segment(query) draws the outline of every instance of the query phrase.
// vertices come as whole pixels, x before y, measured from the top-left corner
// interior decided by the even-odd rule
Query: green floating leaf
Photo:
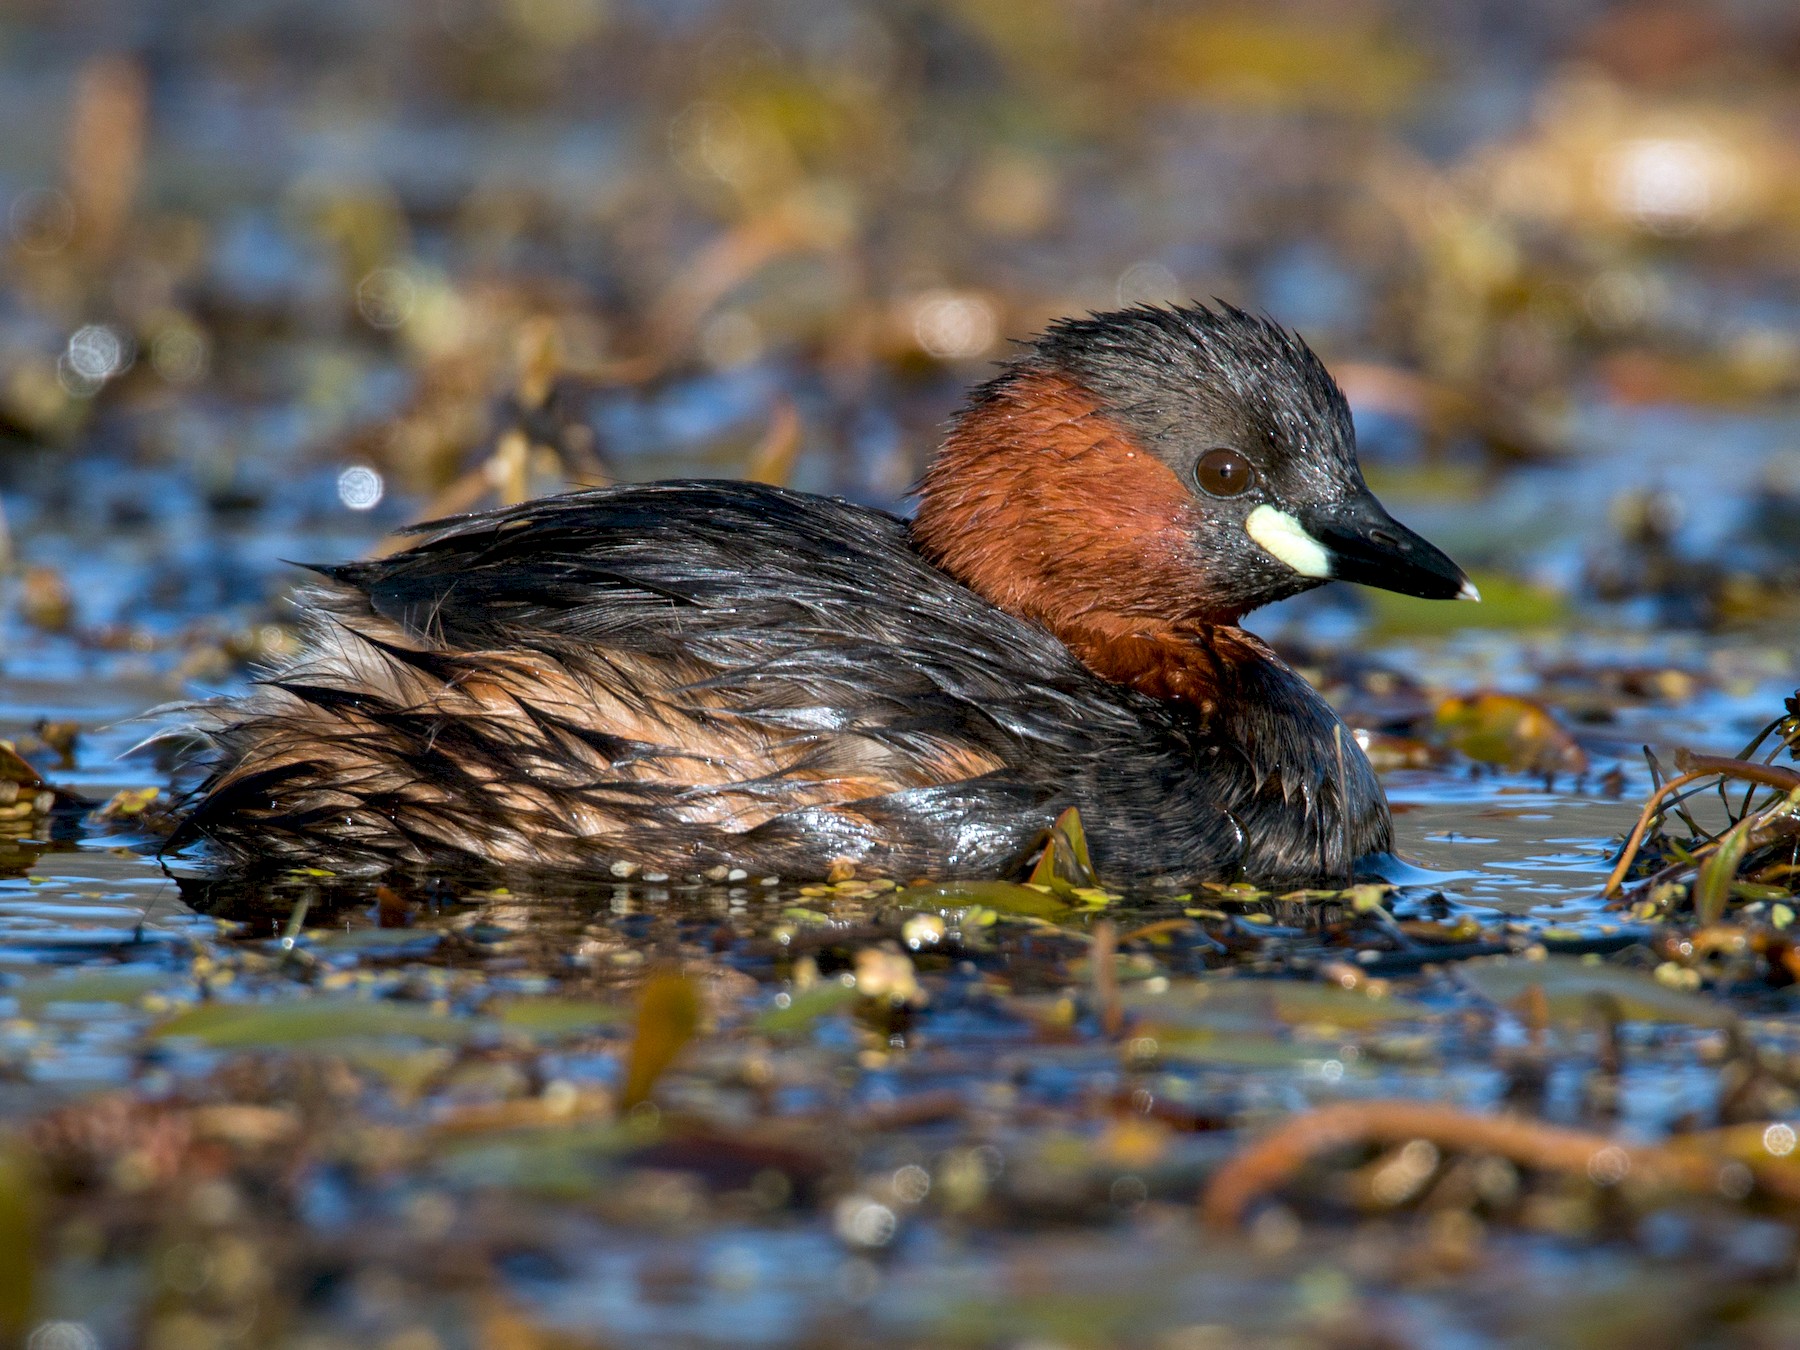
[[[1365,884],[1348,886],[1338,897],[1349,902],[1357,914],[1370,913],[1381,907],[1392,887],[1384,884]]]
[[[1736,881],[1730,888],[1732,897],[1749,902],[1762,902],[1783,901],[1793,898],[1795,892],[1789,887],[1754,882]]]
[[[781,910],[780,917],[792,923],[814,926],[825,925],[831,922],[830,916],[813,909],[802,906],[791,906]]]
[[[0,1251],[6,1251],[9,1259],[0,1263],[0,1344],[21,1345],[36,1308],[40,1224],[43,1215],[38,1171],[23,1147],[11,1140],[0,1144]]]
[[[1155,1040],[1160,1058],[1250,1067],[1289,1067],[1316,1063],[1326,1057],[1318,1046],[1289,1038],[1288,1029],[1327,1028],[1333,1035],[1396,1022],[1416,1022],[1432,1017],[1432,1010],[1417,1001],[1298,981],[1214,978],[1179,982],[1157,993],[1136,985],[1124,991],[1122,1001],[1132,1018],[1131,1036]]]
[[[1212,978],[1174,984],[1161,993],[1151,993],[1138,984],[1127,989],[1123,996],[1125,1008],[1148,1023],[1229,1028],[1266,1028],[1272,1021],[1293,1027],[1326,1025],[1346,1029],[1357,1029],[1398,1021],[1415,1021],[1431,1017],[1432,1009],[1414,1000],[1291,980],[1256,980]]]
[[[1045,887],[1066,899],[1077,899],[1079,890],[1093,890],[1099,888],[1099,879],[1092,862],[1078,808],[1071,806],[1063,811],[1052,826],[1044,849],[1029,878],[1030,886]]]
[[[167,971],[151,972],[127,969],[86,972],[29,979],[10,990],[23,1016],[39,1016],[51,1004],[114,1003],[134,1003],[148,994],[178,986],[181,980]]]
[[[1201,1026],[1159,1027],[1147,1033],[1157,1044],[1159,1057],[1166,1060],[1252,1067],[1291,1068],[1322,1059],[1319,1050],[1280,1038],[1265,1029],[1259,1031],[1244,1027],[1220,1028]]]
[[[501,1026],[535,1037],[551,1039],[581,1034],[604,1028],[623,1024],[630,1016],[628,1008],[597,1001],[547,997],[509,1001],[498,1009],[497,1020]]]
[[[1542,772],[1582,772],[1589,766],[1586,754],[1545,706],[1512,694],[1489,692],[1443,700],[1434,713],[1435,733],[1448,745],[1473,760],[1519,771]]]
[[[1614,1006],[1625,1020],[1675,1023],[1712,1027],[1728,1026],[1736,1020],[1732,1010],[1703,996],[1671,989],[1647,974],[1617,966],[1587,963],[1579,958],[1551,956],[1541,960],[1511,957],[1471,960],[1459,965],[1460,976],[1480,993],[1502,1005],[1512,1005],[1534,987],[1542,990],[1551,1017],[1568,1024],[1590,1021],[1599,1006]]]
[[[360,1039],[407,1038],[447,1044],[465,1041],[485,1025],[480,1019],[442,1015],[419,1006],[380,1001],[330,998],[318,998],[279,1003],[208,1003],[183,1010],[159,1025],[153,1033],[159,1038],[187,1037],[217,1048],[272,1048],[310,1046]]]
[[[1027,1293],[1004,1287],[1002,1292],[957,1297],[940,1308],[923,1310],[933,1331],[928,1343],[959,1346],[1002,1344],[1101,1345],[1127,1343],[1131,1330],[1144,1319],[1146,1302],[1153,1296],[1166,1303],[1167,1295],[1141,1292],[1118,1293],[1087,1289],[1070,1292],[1036,1288]]]
[[[1693,887],[1693,905],[1698,921],[1703,924],[1716,923],[1723,917],[1732,893],[1734,880],[1747,850],[1752,821],[1748,819],[1740,822],[1721,838],[1717,848],[1702,862]]]
[[[856,987],[833,980],[794,995],[788,1005],[771,1008],[759,1015],[754,1024],[757,1030],[766,1034],[781,1034],[801,1030],[819,1019],[855,1002],[859,996]]]
[[[660,1076],[697,1031],[700,1014],[699,996],[692,981],[680,974],[665,974],[652,977],[645,986],[639,1005],[635,1034],[630,1048],[620,1102],[621,1110],[628,1110],[646,1100]]]
[[[1068,916],[1072,907],[1055,894],[1049,894],[1026,885],[1001,881],[971,881],[908,887],[896,893],[895,900],[900,906],[921,909],[958,908],[978,905],[1004,914],[1052,920]]]

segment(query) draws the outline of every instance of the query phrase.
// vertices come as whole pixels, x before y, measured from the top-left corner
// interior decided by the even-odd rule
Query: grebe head
[[[1068,636],[1104,623],[1110,632],[1195,623],[1231,623],[1252,609],[1339,578],[1427,598],[1478,598],[1466,576],[1445,554],[1391,517],[1363,483],[1348,406],[1335,381],[1303,341],[1278,325],[1232,307],[1173,307],[1144,306],[1055,323],[997,377],[974,393],[919,487],[915,534],[928,555],[992,600]]]

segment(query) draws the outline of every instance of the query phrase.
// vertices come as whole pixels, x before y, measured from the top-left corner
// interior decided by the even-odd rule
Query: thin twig
[[[1711,773],[1776,789],[1784,793],[1791,792],[1800,787],[1800,772],[1773,765],[1733,758],[1682,751],[1677,756],[1677,765],[1688,773]]]
[[[1153,922],[1121,934],[1117,940],[1121,946],[1125,943],[1170,933],[1201,928],[1200,924],[1192,918],[1183,917]]]
[[[1747,760],[1775,730],[1779,728],[1786,718],[1784,714],[1773,719],[1759,731],[1736,757],[1741,760]]]
[[[1704,772],[1696,772],[1682,775],[1665,783],[1654,792],[1646,803],[1601,894],[1608,897],[1614,896],[1635,859],[1649,825],[1659,812],[1663,800],[1673,791],[1711,775]]]
[[[1672,792],[1694,782],[1717,775],[1743,780],[1789,792],[1800,787],[1800,773],[1775,766],[1718,756],[1706,755],[1684,751],[1678,756],[1677,765],[1687,771],[1659,787],[1648,800],[1602,893],[1609,898],[1615,895],[1634,861],[1648,827]],[[1709,835],[1709,843],[1717,843],[1717,837]]]
[[[1789,719],[1785,713],[1765,725],[1735,757],[1739,762],[1750,761],[1751,757],[1768,737],[1780,728]],[[1766,766],[1772,766],[1775,757],[1788,747],[1788,738],[1784,736],[1765,753],[1760,762]],[[1735,820],[1749,815],[1757,784],[1752,782],[1747,788]],[[1723,796],[1723,784],[1721,784],[1721,795]]]
[[[1677,753],[1677,766],[1683,770],[1718,773],[1717,790],[1728,819],[1734,825],[1750,816],[1758,787],[1770,788],[1785,796],[1800,787],[1800,773],[1767,762],[1750,761],[1748,756],[1758,742],[1753,741],[1750,750],[1735,758],[1707,755],[1683,750]],[[1749,783],[1739,809],[1734,816],[1727,794],[1727,783],[1733,779]]]
[[[1123,1030],[1124,1016],[1117,976],[1115,957],[1118,949],[1118,928],[1112,920],[1103,920],[1095,925],[1094,940],[1089,953],[1095,1001],[1101,1029],[1107,1037],[1115,1037]]]
[[[1685,805],[1688,800],[1706,790],[1706,785],[1701,785],[1668,799],[1666,807],[1680,817],[1693,836],[1711,839],[1713,835],[1698,824]],[[1647,744],[1643,749],[1646,758],[1652,769],[1654,784],[1659,790],[1666,782],[1660,761]]]
[[[1789,1201],[1800,1199],[1800,1169],[1756,1152],[1762,1126],[1741,1127],[1692,1136],[1664,1146],[1629,1145],[1600,1134],[1561,1127],[1515,1115],[1487,1115],[1439,1104],[1404,1101],[1339,1102],[1292,1118],[1233,1157],[1212,1178],[1199,1202],[1203,1219],[1216,1228],[1234,1228],[1254,1201],[1288,1182],[1310,1159],[1352,1144],[1393,1145],[1424,1138],[1444,1150],[1491,1154],[1531,1169],[1616,1181],[1627,1177],[1704,1193],[1717,1190],[1722,1162],[1743,1160],[1764,1190]]]

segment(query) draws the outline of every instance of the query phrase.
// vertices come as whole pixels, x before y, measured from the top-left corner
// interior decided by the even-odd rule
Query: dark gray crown
[[[1170,307],[1147,305],[1053,322],[1037,340],[1023,364],[1046,365],[1066,371],[1103,402],[1108,413],[1149,443],[1175,434],[1197,421],[1215,421],[1229,409],[1251,415],[1273,442],[1288,449],[1333,452],[1347,462],[1353,461],[1354,438],[1349,407],[1337,383],[1307,344],[1280,324],[1217,301],[1215,309],[1198,303]]]

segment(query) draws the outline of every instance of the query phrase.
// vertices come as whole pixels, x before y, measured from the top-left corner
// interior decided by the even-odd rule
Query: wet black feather
[[[503,724],[390,701],[309,668],[275,675],[294,706],[225,709],[212,729],[216,755],[186,828],[240,856],[363,867],[480,859],[484,841],[538,837],[551,864],[602,866],[619,856],[680,872],[727,865],[789,876],[817,875],[836,854],[891,874],[994,874],[1024,858],[1063,807],[1080,806],[1097,866],[1112,879],[1252,877],[1276,882],[1342,877],[1356,854],[1389,846],[1387,809],[1365,759],[1350,742],[1345,783],[1338,782],[1335,715],[1295,673],[1272,659],[1228,670],[1211,719],[1097,678],[1048,632],[999,610],[924,560],[898,517],[841,502],[748,483],[702,481],[599,489],[442,523],[397,557],[318,569],[331,583],[312,604],[315,630],[380,615],[435,649],[383,643],[384,658],[448,686],[480,669],[484,651],[532,652],[603,673],[615,695],[648,707],[676,691],[636,687],[640,669],[698,668],[689,716],[756,726],[828,767],[852,745],[877,744],[903,756],[962,746],[1003,766],[953,783],[895,791],[857,802],[851,814],[811,805],[779,810],[790,788],[780,780],[734,782],[731,792],[763,795],[779,809],[768,821],[736,833],[684,821],[676,807],[721,790],[578,773],[580,745],[615,764],[682,753],[544,711]],[[377,737],[398,772],[344,776],[332,763],[334,726],[346,736]],[[318,749],[307,761],[260,772],[252,761],[271,732],[298,726]],[[583,849],[569,822],[585,808],[626,824],[630,846]],[[534,781],[551,806],[523,821],[486,789],[494,780]]]

